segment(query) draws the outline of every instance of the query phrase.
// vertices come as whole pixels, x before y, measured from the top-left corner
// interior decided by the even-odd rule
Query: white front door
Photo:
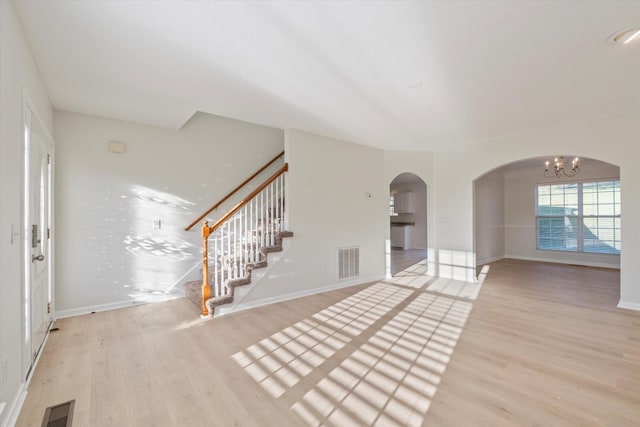
[[[25,308],[29,356],[26,374],[27,376],[38,354],[46,336],[50,322],[49,305],[51,296],[49,263],[50,259],[50,220],[50,150],[46,133],[40,124],[27,108],[25,120],[26,158],[25,165],[27,169],[25,180],[26,203],[25,226],[25,264],[27,289],[25,289]]]

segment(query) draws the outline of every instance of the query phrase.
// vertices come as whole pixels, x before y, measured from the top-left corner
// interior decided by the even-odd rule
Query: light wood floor
[[[33,378],[18,426],[40,426],[45,407],[76,398],[74,426],[313,426],[317,425],[438,426],[503,426],[526,425],[553,426],[638,426],[640,418],[640,313],[617,309],[619,273],[610,270],[505,260],[491,264],[482,286],[426,277],[423,266],[416,266],[387,281],[345,289],[208,320],[197,319],[198,309],[184,299],[65,319],[55,322],[60,330],[51,334]]]
[[[391,269],[391,275],[393,276],[415,264],[427,258],[427,251],[420,249],[409,249],[405,250],[399,249],[391,249],[390,255]]]

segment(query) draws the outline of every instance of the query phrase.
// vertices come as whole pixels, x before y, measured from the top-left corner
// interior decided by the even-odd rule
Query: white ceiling
[[[606,42],[614,31],[640,25],[640,1],[502,1],[348,2],[88,1],[15,1],[54,108],[178,129],[198,110],[280,128],[295,128],[386,149],[409,150],[437,150],[453,148],[493,137],[576,119],[640,111],[640,42],[623,47]]]

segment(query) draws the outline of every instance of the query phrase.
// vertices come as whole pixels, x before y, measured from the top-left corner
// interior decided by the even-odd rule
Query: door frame
[[[23,141],[22,202],[22,215],[21,222],[23,233],[21,241],[22,248],[21,252],[22,264],[21,284],[22,330],[24,341],[22,351],[22,366],[21,377],[27,383],[32,375],[47,338],[54,311],[54,246],[53,224],[54,220],[54,141],[39,113],[27,92],[23,89],[23,111],[22,120],[24,132]],[[47,196],[47,227],[50,231],[46,242],[48,258],[47,267],[47,280],[48,284],[45,297],[48,303],[43,315],[48,324],[43,341],[40,343],[37,356],[33,357],[32,349],[31,312],[31,280],[30,276],[31,262],[31,225],[30,198],[33,185],[40,186],[40,183],[30,183],[31,172],[29,151],[31,130],[35,121],[42,132],[42,138],[49,158]]]

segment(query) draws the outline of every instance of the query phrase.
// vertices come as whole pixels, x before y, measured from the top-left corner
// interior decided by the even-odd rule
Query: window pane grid
[[[537,248],[546,250],[579,251],[594,253],[604,253],[619,254],[621,246],[620,229],[620,190],[619,181],[614,180],[596,182],[544,185],[537,186],[536,191]]]

